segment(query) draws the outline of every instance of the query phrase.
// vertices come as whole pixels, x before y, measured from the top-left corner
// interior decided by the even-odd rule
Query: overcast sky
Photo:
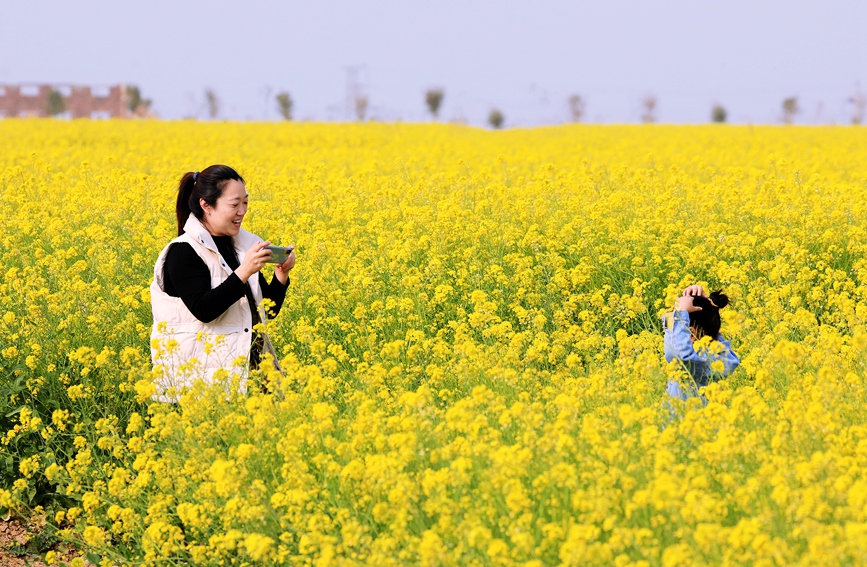
[[[338,0],[324,2],[188,0],[118,1],[0,0],[0,83],[137,84],[161,118],[206,117],[204,91],[211,87],[221,100],[220,118],[236,120],[278,119],[274,97],[280,90],[292,93],[295,119],[340,120],[352,118],[346,103],[353,77],[370,102],[370,115],[379,120],[426,121],[425,89],[438,86],[446,91],[440,118],[483,125],[492,107],[504,112],[507,127],[562,123],[569,119],[568,96],[578,93],[586,102],[585,121],[615,123],[640,121],[643,97],[655,95],[659,122],[708,122],[713,104],[723,104],[733,123],[777,123],[782,115],[782,99],[795,96],[802,110],[795,123],[849,123],[854,109],[849,100],[858,89],[867,94],[867,0],[782,1],[610,0],[577,1],[439,0],[435,2]]]

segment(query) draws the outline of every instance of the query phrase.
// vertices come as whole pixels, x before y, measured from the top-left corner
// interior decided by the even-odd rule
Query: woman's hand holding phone
[[[281,264],[277,264],[274,271],[275,277],[279,280],[281,284],[286,285],[289,276],[289,272],[294,268],[296,260],[294,246],[292,246],[289,254],[285,261]]]
[[[235,271],[242,282],[246,283],[250,277],[260,271],[271,256],[271,251],[266,248],[270,243],[266,241],[254,244],[246,253],[243,260],[240,265]]]

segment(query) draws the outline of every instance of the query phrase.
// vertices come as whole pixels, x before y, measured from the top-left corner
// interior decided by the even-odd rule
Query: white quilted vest
[[[241,298],[219,317],[209,323],[203,323],[190,312],[180,298],[172,297],[165,292],[163,279],[166,256],[171,246],[177,243],[189,243],[210,270],[212,290],[223,282],[234,272],[221,256],[212,237],[198,219],[191,213],[184,227],[184,234],[176,238],[161,251],[154,268],[154,278],[150,288],[153,317],[154,321],[151,336],[151,349],[157,392],[154,398],[160,401],[178,401],[178,394],[166,394],[173,387],[176,391],[191,386],[194,380],[200,378],[210,382],[215,372],[221,369],[240,376],[242,391],[247,373],[252,336],[252,314],[246,296]],[[239,234],[232,239],[239,261],[243,262],[247,250],[262,239],[242,229]],[[262,322],[266,321],[265,313],[259,306],[263,297],[257,274],[248,279]]]

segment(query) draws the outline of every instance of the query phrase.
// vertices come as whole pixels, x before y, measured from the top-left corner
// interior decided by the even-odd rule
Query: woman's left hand
[[[694,295],[685,295],[678,298],[675,303],[676,309],[690,313],[703,310],[702,308],[693,304]]]
[[[689,285],[684,291],[682,295],[685,296],[694,296],[707,297],[704,290],[702,286],[698,285]]]
[[[289,276],[289,272],[295,267],[296,257],[293,250],[285,261],[281,264],[275,265],[274,274],[283,286],[287,283]]]

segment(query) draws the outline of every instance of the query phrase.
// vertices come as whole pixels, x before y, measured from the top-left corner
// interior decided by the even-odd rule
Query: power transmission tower
[[[360,73],[365,67],[361,65],[353,65],[343,67],[346,74],[346,95],[344,111],[344,120],[350,120],[355,119],[362,121],[367,110],[368,102],[367,98],[363,91],[359,78]]]

